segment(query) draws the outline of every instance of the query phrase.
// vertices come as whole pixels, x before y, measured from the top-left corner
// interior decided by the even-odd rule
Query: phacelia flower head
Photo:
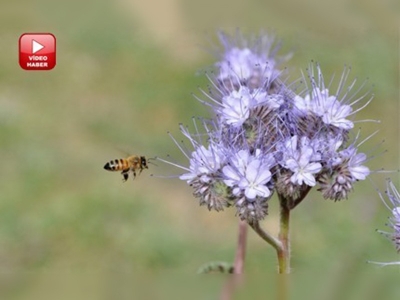
[[[193,193],[195,197],[200,199],[200,205],[206,205],[210,211],[213,209],[219,211],[230,205],[228,202],[229,196],[226,185],[225,185],[221,176],[221,168],[225,165],[226,159],[224,148],[220,146],[218,142],[211,142],[207,147],[201,144],[200,134],[198,132],[193,135],[185,127],[181,126],[181,131],[190,141],[194,149],[191,153],[187,153],[181,146],[179,146],[182,151],[189,159],[189,168],[174,164],[178,167],[185,170],[187,172],[179,176],[180,179],[186,181],[194,189]],[[159,158],[159,160],[172,164],[172,163]]]
[[[189,160],[189,167],[181,167],[186,172],[179,177],[193,187],[195,197],[210,209],[220,210],[230,206],[236,207],[238,216],[242,219],[251,222],[262,219],[267,215],[269,202],[275,191],[291,210],[303,200],[311,188],[316,187],[326,199],[339,200],[347,198],[355,182],[366,179],[370,172],[365,165],[367,158],[354,143],[349,143],[350,131],[354,126],[355,114],[370,102],[371,98],[362,102],[367,94],[358,95],[364,85],[353,91],[356,81],[348,82],[349,69],[345,69],[336,90],[332,92],[332,87],[325,85],[321,67],[317,63],[308,70],[308,77],[303,76],[304,87],[299,94],[293,84],[289,84],[280,77],[281,73],[278,67],[284,60],[276,55],[279,48],[274,45],[272,36],[260,36],[255,39],[246,40],[241,34],[237,41],[222,33],[220,39],[223,45],[223,50],[217,63],[217,72],[212,76],[208,75],[211,84],[208,91],[201,90],[206,99],[197,98],[208,105],[213,109],[213,119],[201,122],[205,133],[190,134],[187,130],[181,127],[183,133],[193,146],[193,151],[186,152],[186,148],[179,146]]]
[[[318,190],[322,192],[323,197],[326,199],[331,199],[337,201],[343,199],[347,199],[349,192],[352,191],[354,182],[365,179],[370,173],[369,168],[363,165],[367,159],[366,155],[363,153],[357,153],[357,149],[353,144],[347,148],[336,153],[335,163],[329,167],[329,171],[322,174],[319,178],[320,187]]]

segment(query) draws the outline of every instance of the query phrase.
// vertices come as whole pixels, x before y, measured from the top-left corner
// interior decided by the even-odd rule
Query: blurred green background
[[[340,74],[345,64],[353,66],[351,76],[374,83],[375,100],[357,116],[359,120],[380,119],[383,123],[358,123],[364,138],[379,128],[379,133],[362,145],[362,150],[372,157],[369,166],[374,170],[399,168],[399,31],[400,4],[397,0],[277,1],[182,1],[175,0],[153,1],[130,0],[108,1],[2,1],[0,5],[0,152],[2,164],[0,173],[0,299],[217,299],[226,280],[226,275],[197,276],[195,271],[203,263],[214,260],[232,261],[235,252],[237,223],[233,210],[210,213],[193,198],[191,189],[179,180],[151,177],[150,174],[176,174],[176,170],[163,165],[153,166],[136,180],[122,184],[120,175],[106,172],[101,168],[108,160],[125,156],[117,149],[150,156],[170,154],[178,162],[187,163],[167,134],[167,130],[180,139],[178,123],[190,123],[193,115],[209,116],[208,111],[190,95],[207,85],[207,79],[199,72],[214,63],[214,58],[208,51],[218,29],[232,33],[238,28],[247,33],[271,28],[284,42],[284,51],[295,51],[295,56],[286,65],[296,77],[313,60],[320,62],[325,75]],[[383,229],[389,213],[378,197],[375,186],[384,191],[384,178],[391,175],[374,173],[369,180],[357,184],[349,200],[336,203],[325,201],[315,192],[292,213],[292,267],[290,299],[400,299],[400,267],[381,268],[365,260],[391,261],[400,259],[389,241],[374,231],[378,228]],[[274,299],[277,294],[276,258],[274,251],[249,230],[245,280],[235,294],[234,299]],[[57,67],[51,71],[23,71],[18,64],[18,38],[24,32],[51,32],[57,37]],[[273,232],[277,230],[277,207],[273,198],[268,217],[262,225]],[[395,172],[392,177],[398,187],[398,178]]]

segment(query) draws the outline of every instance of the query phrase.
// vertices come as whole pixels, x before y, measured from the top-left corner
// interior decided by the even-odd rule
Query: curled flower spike
[[[389,221],[386,225],[390,228],[390,231],[386,231],[378,230],[377,231],[392,241],[394,245],[397,252],[400,253],[400,194],[390,179],[387,179],[387,188],[385,193],[389,201],[385,200],[381,192],[379,192],[379,196],[385,205],[389,210],[391,212],[391,216],[389,217]],[[367,261],[370,263],[381,265],[382,267],[392,265],[400,265],[400,261],[389,262],[385,262]]]
[[[369,168],[361,164],[366,162],[367,156],[363,153],[357,153],[357,149],[354,145],[348,146],[348,148],[338,152],[333,160],[334,162],[330,171],[322,174],[318,179],[320,186],[318,190],[322,192],[323,197],[326,199],[331,199],[336,201],[348,198],[348,193],[353,190],[353,183],[359,180],[364,180],[370,173]]]
[[[350,120],[344,119],[349,116],[352,111],[351,105],[342,104],[337,100],[336,96],[329,95],[329,90],[327,89],[322,90],[318,87],[314,87],[312,91],[303,98],[296,96],[295,103],[296,107],[301,111],[305,113],[313,113],[317,116],[320,117],[324,124],[330,125],[346,130],[352,129],[355,125]]]
[[[281,63],[289,58],[289,55],[285,57],[277,57],[277,52],[280,48],[280,43],[275,41],[275,37],[271,35],[263,34],[249,38],[245,38],[239,31],[234,37],[228,35],[223,32],[219,32],[219,38],[224,49],[219,55],[221,59],[215,64],[219,70],[218,79],[220,83],[231,82],[232,77],[237,77],[241,83],[245,83],[252,88],[261,87],[264,82],[268,79],[277,78],[281,72],[277,67]]]
[[[400,253],[400,194],[390,179],[387,179],[387,187],[386,194],[390,202],[389,204],[385,201],[381,195],[381,197],[385,204],[391,212],[391,217],[390,215],[389,221],[387,225],[391,230],[390,232],[378,231],[383,234],[391,240],[394,244],[396,251]]]
[[[348,131],[354,127],[354,121],[351,120],[356,113],[367,106],[372,100],[372,96],[364,101],[369,92],[359,95],[366,82],[362,83],[355,91],[356,80],[354,80],[347,85],[350,68],[345,68],[341,76],[337,90],[333,93],[326,87],[320,66],[316,63],[314,68],[313,64],[308,71],[308,79],[303,75],[304,83],[310,82],[306,87],[304,96],[296,95],[294,98],[294,104],[301,119],[308,124],[312,121],[314,123],[318,121],[322,123],[318,127],[326,126],[324,127],[335,135],[341,135],[343,140],[347,140]],[[307,125],[302,125],[302,127],[307,127]],[[353,109],[356,105],[357,109]]]

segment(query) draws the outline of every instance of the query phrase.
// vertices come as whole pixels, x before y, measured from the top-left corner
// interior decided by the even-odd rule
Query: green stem
[[[257,221],[252,221],[254,222],[248,224],[252,227],[252,228],[262,239],[268,243],[278,251],[281,249],[282,249],[282,244],[279,240],[272,236],[261,228],[259,222]]]
[[[252,228],[261,238],[272,246],[276,250],[278,259],[278,274],[290,274],[290,239],[289,235],[290,213],[290,201],[282,196],[278,195],[280,202],[280,230],[277,238],[274,237],[267,232],[262,229],[258,221],[254,221],[249,224]]]

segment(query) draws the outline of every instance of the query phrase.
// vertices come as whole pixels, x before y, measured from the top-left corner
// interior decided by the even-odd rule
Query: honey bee
[[[132,155],[128,157],[123,159],[118,159],[112,160],[108,162],[104,165],[104,169],[110,171],[122,171],[121,174],[123,175],[123,179],[124,183],[129,177],[129,173],[132,172],[133,174],[133,179],[135,179],[136,175],[136,171],[139,171],[139,175],[143,170],[144,169],[148,169],[148,159],[144,156]]]

